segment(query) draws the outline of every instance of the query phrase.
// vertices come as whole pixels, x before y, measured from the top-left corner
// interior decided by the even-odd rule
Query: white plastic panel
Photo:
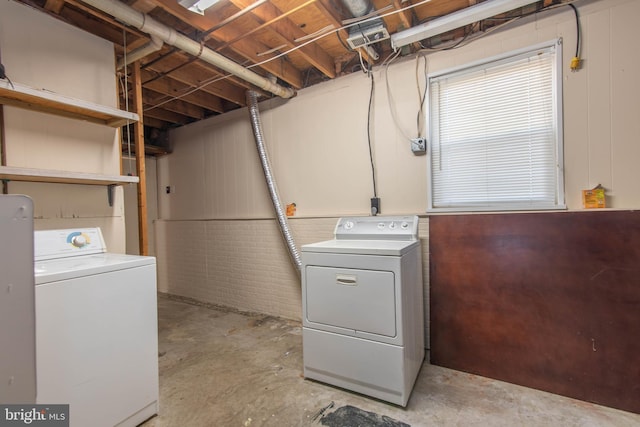
[[[36,287],[36,330],[38,403],[70,403],[71,427],[111,427],[127,419],[124,425],[134,426],[143,421],[135,416],[141,409],[152,410],[145,418],[157,412],[158,387],[157,322],[155,264],[134,268],[44,284]]]
[[[33,204],[31,199],[26,196],[14,195],[0,195],[0,270],[0,326],[0,381],[0,401],[4,404],[21,404],[34,403],[36,396],[35,328],[34,280],[33,271]]]
[[[327,325],[391,337],[396,335],[396,318],[395,277],[393,272],[313,266],[307,266],[305,270],[306,280],[306,320],[313,323]]]
[[[418,216],[382,216],[350,217],[340,218],[335,228],[334,233],[336,239],[363,240],[378,240],[415,241],[418,237]]]
[[[93,254],[104,253],[107,249],[100,228],[94,228],[72,229],[50,230],[44,230],[36,231],[34,236],[35,254],[36,261],[41,260],[59,258],[63,258]]]
[[[312,329],[303,328],[303,343],[304,377],[314,379],[401,405],[406,405],[413,385],[414,375],[410,381],[406,381],[405,363],[406,355],[403,347]]]

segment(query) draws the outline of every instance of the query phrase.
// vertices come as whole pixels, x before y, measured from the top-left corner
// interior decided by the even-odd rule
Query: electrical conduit
[[[96,8],[110,15],[119,20],[163,41],[168,44],[177,48],[242,79],[256,86],[277,96],[288,98],[294,97],[295,93],[293,89],[283,87],[219,54],[205,46],[174,30],[160,23],[149,16],[117,0],[83,0],[83,2]]]
[[[298,271],[300,272],[302,264],[301,258],[296,246],[289,228],[287,219],[280,200],[272,173],[264,142],[257,101],[257,93],[250,90],[246,94],[247,104],[249,109],[251,124],[253,129],[256,145],[271,198],[282,233],[287,245],[291,257],[295,264]]]

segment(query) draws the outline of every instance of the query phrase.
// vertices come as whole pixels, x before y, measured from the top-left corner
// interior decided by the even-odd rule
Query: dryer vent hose
[[[287,245],[291,257],[294,262],[297,269],[300,272],[302,264],[301,258],[296,246],[289,228],[288,222],[279,197],[275,181],[272,174],[270,164],[265,146],[257,102],[257,93],[248,89],[246,95],[247,103],[249,110],[256,145],[267,184],[283,237]]]

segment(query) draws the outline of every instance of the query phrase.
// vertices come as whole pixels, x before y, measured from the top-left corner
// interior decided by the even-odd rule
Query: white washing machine
[[[304,376],[400,405],[406,405],[424,358],[423,292],[420,244],[418,238],[418,216],[400,217],[359,217],[339,219],[335,229],[335,239],[302,246],[303,350]]]
[[[70,427],[91,427],[135,426],[158,413],[158,363],[156,270],[156,258],[108,253],[99,228],[35,231],[35,267],[37,404],[70,404]]]

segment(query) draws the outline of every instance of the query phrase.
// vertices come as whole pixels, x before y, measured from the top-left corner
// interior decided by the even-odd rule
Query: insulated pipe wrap
[[[151,41],[145,45],[138,48],[134,50],[126,55],[126,62],[124,57],[118,61],[117,68],[120,69],[137,61],[161,49],[164,43],[161,39],[155,36],[151,36]]]
[[[263,137],[262,129],[257,102],[257,93],[250,90],[246,92],[246,97],[256,144],[266,181],[282,233],[288,247],[291,257],[295,263],[297,270],[300,272],[302,265],[301,257],[297,249],[288,225],[288,222],[282,206],[271,170],[270,164],[266,150]]]

